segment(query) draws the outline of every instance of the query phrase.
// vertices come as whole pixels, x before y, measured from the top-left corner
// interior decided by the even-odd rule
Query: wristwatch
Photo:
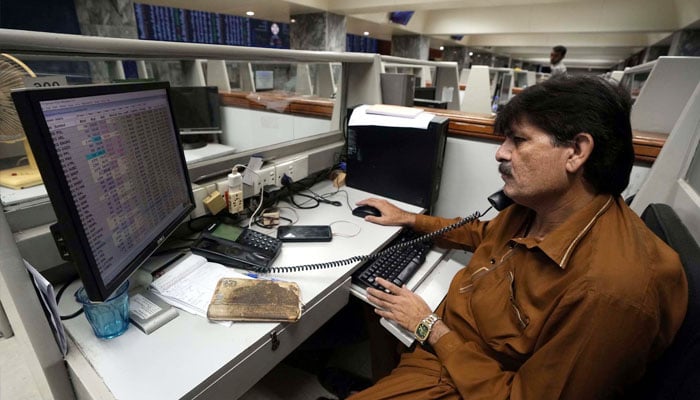
[[[440,319],[437,314],[433,313],[424,318],[421,322],[419,322],[414,331],[414,335],[417,341],[422,345],[428,338],[435,323]]]

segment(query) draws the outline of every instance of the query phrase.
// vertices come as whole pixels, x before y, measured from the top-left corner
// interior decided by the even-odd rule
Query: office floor
[[[40,393],[33,379],[29,369],[25,363],[21,354],[19,340],[14,336],[6,339],[0,339],[0,400],[32,400],[41,398]]]
[[[239,400],[315,400],[321,397],[336,399],[337,397],[322,386],[316,375],[302,367],[298,366],[298,360],[285,360],[277,366]],[[328,365],[352,372],[361,376],[370,377],[369,341],[364,341],[359,343],[347,346],[342,346],[332,351]]]

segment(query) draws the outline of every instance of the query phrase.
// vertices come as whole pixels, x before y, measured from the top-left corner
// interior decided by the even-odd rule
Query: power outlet
[[[280,187],[282,186],[282,178],[285,174],[295,182],[300,180],[308,176],[308,158],[305,156],[291,160],[276,162],[276,175],[275,184]]]
[[[276,170],[275,165],[268,165],[256,171],[253,175],[253,193],[256,194],[260,193],[261,189],[266,186],[276,186]]]
[[[242,212],[244,208],[243,191],[241,190],[234,190],[228,192],[228,212],[234,214]]]

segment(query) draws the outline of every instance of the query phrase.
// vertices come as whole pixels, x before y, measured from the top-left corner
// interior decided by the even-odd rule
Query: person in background
[[[567,48],[561,45],[559,45],[552,48],[550,55],[551,71],[551,77],[562,75],[566,74],[567,70],[566,66],[563,62],[564,57],[565,57],[567,52]]]
[[[642,378],[646,367],[670,345],[685,316],[688,295],[686,278],[677,254],[650,231],[619,194],[627,187],[634,158],[630,120],[631,99],[625,91],[597,77],[564,76],[529,87],[511,100],[497,116],[494,129],[506,139],[495,152],[506,194],[514,202],[490,221],[474,221],[438,237],[440,246],[470,250],[474,253],[468,265],[454,276],[445,298],[434,313],[420,296],[381,278],[377,280],[388,292],[368,288],[367,296],[378,315],[394,321],[415,334],[418,344],[403,354],[397,368],[369,388],[349,397],[353,400],[375,399],[597,399],[617,397]],[[452,219],[409,213],[385,200],[372,198],[357,202],[379,208],[382,216],[367,216],[365,220],[384,225],[404,225],[421,232],[432,232],[456,222]]]

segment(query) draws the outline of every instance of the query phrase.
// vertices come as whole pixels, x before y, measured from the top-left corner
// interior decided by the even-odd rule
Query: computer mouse
[[[353,209],[352,214],[358,217],[364,218],[364,217],[369,215],[378,217],[381,216],[381,212],[376,208],[372,206],[366,205],[362,205]]]

